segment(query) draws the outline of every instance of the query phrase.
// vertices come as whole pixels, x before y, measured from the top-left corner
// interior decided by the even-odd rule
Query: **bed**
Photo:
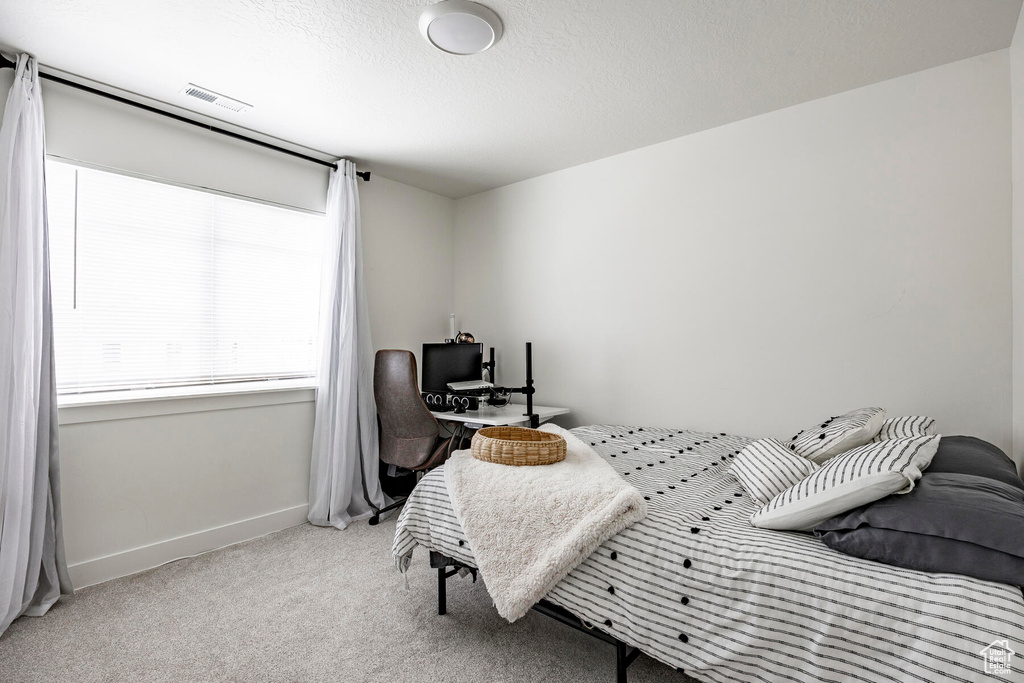
[[[832,550],[810,534],[752,528],[747,519],[758,508],[728,469],[731,459],[751,440],[743,437],[679,430],[597,425],[572,430],[643,494],[648,504],[648,517],[611,538],[556,585],[545,600],[609,636],[701,681],[974,681],[984,676],[982,651],[995,641],[1008,640],[1010,647],[1024,646],[1024,600],[1020,588],[951,574],[927,574],[853,558]],[[404,568],[418,546],[461,567],[475,567],[473,554],[455,517],[440,467],[422,478],[399,516],[393,550],[396,563]]]

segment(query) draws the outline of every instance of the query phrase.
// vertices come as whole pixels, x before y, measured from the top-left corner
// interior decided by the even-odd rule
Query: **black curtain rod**
[[[222,135],[295,157],[313,163],[331,168],[337,168],[336,163],[323,160],[231,131],[204,123],[170,112],[85,85],[54,75],[40,71],[39,77],[146,111],[160,115]],[[15,68],[17,64],[0,54],[0,68]],[[356,172],[356,176],[368,182],[371,176],[371,171]]]

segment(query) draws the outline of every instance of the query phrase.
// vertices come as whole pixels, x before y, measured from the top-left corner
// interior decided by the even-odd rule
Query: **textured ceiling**
[[[37,54],[42,64],[332,154],[351,158],[387,177],[455,198],[842,91],[1009,46],[1022,2],[1015,0],[486,0],[504,21],[505,37],[487,53],[470,57],[451,56],[431,48],[418,34],[417,17],[429,0],[0,0],[0,45]],[[188,81],[255,105],[248,113],[234,114],[177,94]]]

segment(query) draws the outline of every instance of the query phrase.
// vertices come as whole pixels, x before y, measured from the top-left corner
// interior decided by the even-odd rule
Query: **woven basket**
[[[546,465],[564,460],[566,453],[566,442],[561,436],[548,432],[513,426],[498,426],[480,429],[472,438],[471,452],[474,457],[483,461],[501,464],[519,466]]]

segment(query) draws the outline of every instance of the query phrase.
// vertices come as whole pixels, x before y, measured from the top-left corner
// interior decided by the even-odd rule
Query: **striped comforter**
[[[616,426],[591,426],[573,429],[648,499],[648,517],[610,539],[558,584],[546,598],[657,659],[704,681],[974,681],[986,678],[981,651],[996,640],[1008,640],[1010,648],[1024,654],[1024,599],[1019,588],[948,574],[927,574],[852,558],[832,550],[809,534],[756,529],[747,520],[758,507],[728,470],[731,458],[751,440],[741,437],[687,431]],[[442,471],[436,469],[422,479],[401,512],[392,552],[402,568],[418,544],[475,567],[473,554],[452,511]],[[1021,677],[1024,661],[1014,661],[1013,676]]]

